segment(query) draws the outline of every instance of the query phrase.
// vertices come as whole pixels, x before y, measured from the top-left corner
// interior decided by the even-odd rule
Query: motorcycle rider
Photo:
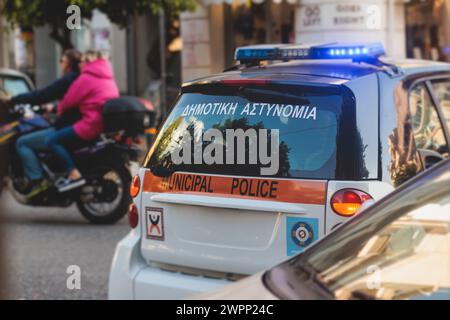
[[[57,100],[62,99],[69,88],[79,75],[79,65],[81,58],[81,53],[74,49],[67,49],[62,55],[60,59],[60,68],[62,76],[47,86],[41,89],[7,98],[0,101],[4,106],[9,107],[16,104],[26,104],[39,105]],[[22,163],[25,174],[29,180],[26,197],[30,198],[43,191],[49,188],[50,184],[45,178],[40,162],[35,153],[37,151],[47,150],[46,139],[50,133],[54,132],[54,128],[47,129],[34,132],[21,137],[16,143],[16,149]]]
[[[50,133],[47,140],[47,146],[64,164],[67,177],[57,183],[57,187],[60,192],[64,192],[80,186],[86,183],[80,172],[76,167],[69,152],[67,151],[66,146],[75,143],[93,140],[99,136],[103,130],[103,117],[102,112],[104,103],[108,100],[119,97],[119,91],[113,75],[112,67],[107,58],[100,51],[89,50],[83,56],[80,64],[81,74],[73,83],[63,98],[58,105],[57,110],[58,118],[74,110],[78,111],[81,115],[80,119],[73,124]]]

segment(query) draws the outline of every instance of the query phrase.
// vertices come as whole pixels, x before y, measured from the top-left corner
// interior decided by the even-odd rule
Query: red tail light
[[[354,215],[365,201],[372,200],[372,197],[368,194],[362,191],[354,189],[342,189],[333,194],[331,201],[331,206],[334,212],[342,216],[349,217]]]
[[[139,194],[140,188],[140,179],[138,175],[137,175],[133,177],[130,187],[130,193],[131,197],[135,197]]]
[[[139,219],[138,210],[137,206],[134,203],[129,206],[128,214],[128,218],[129,226],[134,229],[138,224]]]
[[[126,139],[125,137],[124,143],[129,146],[131,146],[133,143],[133,139],[131,137],[127,137]]]

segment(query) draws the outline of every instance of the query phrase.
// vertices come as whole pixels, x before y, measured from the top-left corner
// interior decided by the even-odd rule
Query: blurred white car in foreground
[[[446,160],[429,171],[424,173],[381,200],[304,252],[273,268],[257,274],[214,292],[192,297],[203,299],[370,299],[421,299],[450,300],[450,160]]]

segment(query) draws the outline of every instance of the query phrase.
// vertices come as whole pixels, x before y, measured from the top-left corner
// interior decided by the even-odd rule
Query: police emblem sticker
[[[145,207],[146,227],[146,234],[148,239],[160,240],[163,241],[164,239],[164,227],[163,212],[163,208]]]
[[[287,255],[290,256],[300,253],[305,248],[318,239],[318,219],[310,218],[291,217],[287,217],[286,222],[286,231],[287,251]]]

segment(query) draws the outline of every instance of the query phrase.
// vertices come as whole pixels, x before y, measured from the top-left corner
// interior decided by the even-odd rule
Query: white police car
[[[372,199],[376,200],[421,171],[448,156],[450,113],[450,64],[412,60],[389,61],[379,58],[385,52],[380,44],[328,44],[324,45],[266,45],[238,48],[235,55],[240,64],[220,74],[183,84],[180,95],[132,184],[131,191],[134,201],[129,210],[129,219],[132,230],[117,246],[110,275],[109,298],[144,299],[179,298],[211,290],[273,265],[297,253],[354,215],[362,204]]]

